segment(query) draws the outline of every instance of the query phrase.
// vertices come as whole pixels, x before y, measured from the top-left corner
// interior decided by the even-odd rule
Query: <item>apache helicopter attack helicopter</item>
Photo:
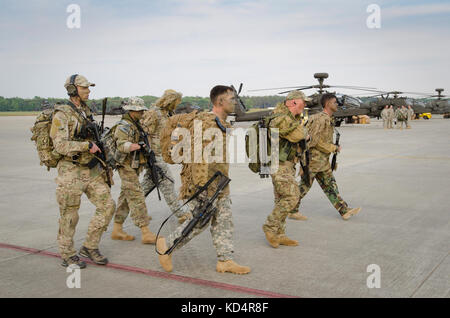
[[[435,95],[427,95],[427,97],[437,98],[437,99],[430,101],[427,105],[427,107],[431,108],[431,112],[435,114],[450,114],[450,106],[449,102],[447,98],[442,99],[443,97],[447,97],[447,95],[441,95],[444,90],[443,88],[436,88],[435,91],[439,94]]]
[[[372,99],[376,98],[375,100],[371,100],[362,107],[368,109],[369,111],[368,115],[371,117],[377,117],[379,118],[384,107],[392,105],[396,108],[403,106],[411,106],[411,107],[416,115],[417,116],[424,113],[431,112],[431,108],[427,107],[425,103],[419,101],[412,98],[408,98],[400,95],[404,94],[423,95],[423,93],[408,92],[394,91],[378,91],[379,94],[370,96],[365,96]]]
[[[275,90],[288,89],[292,89],[290,90],[281,92],[277,94],[284,94],[298,90],[317,89],[317,93],[311,94],[312,101],[308,102],[306,106],[309,114],[314,114],[322,111],[322,107],[320,101],[322,95],[327,92],[325,89],[333,87],[373,92],[379,92],[374,89],[376,88],[367,87],[332,85],[328,85],[324,84],[324,80],[329,77],[328,73],[315,73],[314,76],[320,84],[316,85],[288,87],[248,90],[250,91]],[[352,116],[364,115],[368,115],[370,112],[367,105],[364,105],[360,99],[348,95],[332,93],[336,95],[339,106],[340,106],[338,110],[334,115],[338,128],[344,120],[351,120]],[[247,112],[247,108],[242,101],[239,96],[242,89],[242,84],[241,84],[238,91],[232,86],[236,97],[238,101],[238,104],[235,110],[234,119],[232,122],[257,121],[264,117],[268,116],[272,114],[272,110],[268,110],[255,112]]]

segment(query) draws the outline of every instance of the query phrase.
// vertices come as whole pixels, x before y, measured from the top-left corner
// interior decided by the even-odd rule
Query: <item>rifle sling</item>
[[[190,198],[179,208],[172,213],[164,220],[159,229],[157,233],[156,239],[156,243],[158,241],[159,234],[166,222],[182,208],[190,202],[196,198],[203,192],[208,189],[208,188],[213,181],[218,177],[224,175],[219,171],[217,171],[207,182],[206,184],[199,188],[197,192],[193,194],[191,198]],[[167,250],[164,254],[161,254],[157,249],[156,244],[155,245],[155,251],[156,251],[158,255],[166,255],[170,253],[175,247],[176,246],[173,246]],[[218,190],[219,192],[219,189],[217,189],[215,195],[215,197]]]

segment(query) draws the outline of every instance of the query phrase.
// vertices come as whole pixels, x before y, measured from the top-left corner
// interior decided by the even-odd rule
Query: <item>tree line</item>
[[[36,96],[31,99],[25,99],[17,97],[7,98],[0,96],[0,112],[7,112],[30,111],[38,111],[51,106],[59,102],[67,101],[67,99],[59,98],[44,98]],[[276,104],[284,100],[284,96],[242,96],[241,98],[244,104],[249,108],[262,108],[275,107]],[[182,99],[182,103],[189,103],[193,105],[196,105],[203,109],[207,109],[211,108],[210,99],[205,97],[195,97],[187,96]],[[126,98],[118,97],[108,97],[107,110],[119,107]],[[102,103],[101,99],[93,100],[88,101],[89,106],[95,110],[100,111]],[[157,96],[141,96],[144,100],[147,106],[149,106],[159,98]]]

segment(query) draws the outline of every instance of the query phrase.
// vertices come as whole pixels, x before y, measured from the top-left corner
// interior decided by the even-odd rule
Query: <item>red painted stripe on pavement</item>
[[[109,263],[105,266],[107,267],[124,271],[142,274],[153,277],[168,279],[191,284],[200,285],[208,287],[232,291],[235,292],[249,294],[257,296],[272,298],[297,298],[294,296],[282,294],[235,285],[229,284],[206,280],[162,272],[136,267],[111,263]],[[23,252],[51,257],[60,258],[60,255],[57,253],[25,247],[1,243],[0,244],[0,248],[15,250]],[[88,259],[83,259],[88,263],[97,265]],[[101,264],[96,266],[102,266]]]

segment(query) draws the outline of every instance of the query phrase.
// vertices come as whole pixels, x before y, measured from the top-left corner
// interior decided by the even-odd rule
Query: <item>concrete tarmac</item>
[[[89,264],[81,273],[81,288],[68,289],[66,282],[70,274],[60,264],[56,240],[59,214],[55,196],[54,169],[49,172],[39,162],[29,129],[34,121],[34,117],[0,117],[0,297],[221,297],[268,297],[272,296],[321,297],[450,297],[450,191],[450,120],[435,115],[431,120],[412,121],[410,130],[383,130],[381,121],[374,119],[367,125],[344,125],[340,128],[342,152],[338,157],[338,170],[335,174],[341,195],[353,207],[362,207],[362,211],[348,221],[342,221],[316,182],[302,202],[301,211],[310,218],[306,221],[287,220],[287,234],[300,242],[299,246],[274,249],[267,244],[261,227],[274,205],[271,179],[261,179],[242,163],[231,166],[231,193],[233,204],[235,259],[240,264],[251,266],[252,272],[248,275],[219,274],[215,271],[216,257],[208,229],[173,255],[174,271],[167,275],[160,266],[153,245],[141,245],[139,229],[128,219],[123,227],[137,239],[131,242],[112,241],[110,237],[112,224],[104,235],[100,247],[113,265],[105,267]],[[155,192],[147,198],[152,231],[156,232],[169,211],[164,201],[159,202]],[[77,250],[82,245],[94,207],[83,195],[75,241]],[[380,288],[369,288],[374,272],[367,270],[372,263],[380,268]],[[120,191],[120,179],[115,173],[112,194],[116,201]],[[165,236],[178,225],[174,218],[162,232]],[[171,166],[179,188],[179,166]],[[107,117],[109,126],[119,117]]]

